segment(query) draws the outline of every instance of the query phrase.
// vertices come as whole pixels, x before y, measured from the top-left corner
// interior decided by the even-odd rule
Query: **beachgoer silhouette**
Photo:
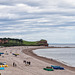
[[[13,61],[13,66],[14,68],[15,64]]]
[[[15,68],[17,66],[15,63]]]
[[[22,61],[26,64],[26,60]]]
[[[27,60],[27,64],[30,65],[31,64],[30,60],[29,63]]]
[[[28,60],[27,63],[28,65]]]
[[[13,62],[13,67],[16,67],[17,66],[15,62]]]
[[[29,66],[31,64],[30,60],[29,62]]]

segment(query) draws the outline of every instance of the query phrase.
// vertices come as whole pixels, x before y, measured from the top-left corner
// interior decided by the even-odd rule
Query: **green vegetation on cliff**
[[[0,46],[48,46],[48,44],[46,40],[42,40],[33,42],[29,41],[25,41],[21,39],[9,38],[0,38]]]
[[[27,41],[23,41],[23,44],[28,46],[33,45],[37,46],[38,45],[36,41],[35,42]]]

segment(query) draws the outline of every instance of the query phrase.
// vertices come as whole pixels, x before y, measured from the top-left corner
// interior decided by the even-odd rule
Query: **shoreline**
[[[52,65],[56,65],[64,67],[66,69],[73,71],[75,71],[75,67],[72,67],[65,64],[56,60],[44,57],[40,56],[39,56],[33,52],[33,50],[40,49],[55,48],[72,48],[70,47],[42,47],[38,46],[38,48],[31,48],[23,49],[22,52],[37,59],[41,60],[47,63],[50,63]]]

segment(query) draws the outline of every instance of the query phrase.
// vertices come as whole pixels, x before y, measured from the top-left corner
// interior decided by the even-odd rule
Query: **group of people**
[[[16,67],[17,66],[15,62],[13,62],[13,67]]]
[[[31,62],[29,61],[24,60],[23,63],[25,63],[25,65],[31,65]],[[14,61],[13,63],[13,67],[16,67],[17,65]]]
[[[24,60],[23,63],[28,64],[26,65],[31,65],[31,62],[29,61]]]

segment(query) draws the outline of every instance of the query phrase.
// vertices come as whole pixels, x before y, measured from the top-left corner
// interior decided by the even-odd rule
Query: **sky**
[[[49,42],[47,43],[75,43],[75,0],[0,0],[0,38],[6,37],[9,38],[7,37],[13,38],[17,38],[29,41],[37,41],[41,39],[45,39]]]

